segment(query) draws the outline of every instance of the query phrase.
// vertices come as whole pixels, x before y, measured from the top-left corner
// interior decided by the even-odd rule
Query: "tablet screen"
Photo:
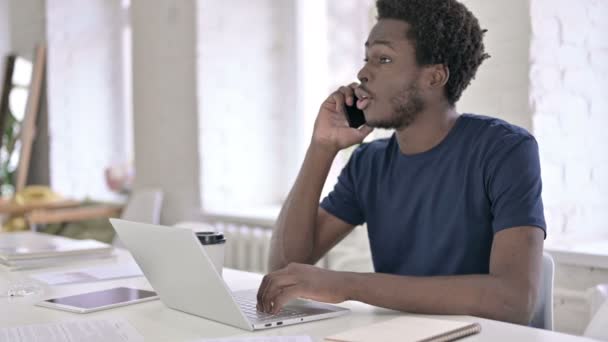
[[[47,302],[65,305],[85,309],[89,309],[121,303],[133,301],[150,297],[156,296],[156,292],[137,289],[121,287],[100,291],[65,297],[46,300]]]

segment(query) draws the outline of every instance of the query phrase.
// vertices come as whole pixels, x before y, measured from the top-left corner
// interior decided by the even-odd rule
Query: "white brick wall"
[[[530,12],[532,25],[531,46],[530,99],[533,109],[534,132],[540,144],[544,186],[544,198],[548,225],[553,237],[558,233],[569,235],[581,235],[605,233],[608,219],[608,137],[604,132],[608,124],[608,38],[608,20],[608,1],[588,0],[574,2],[566,0],[531,0]]]
[[[295,57],[294,22],[295,15],[292,2],[267,0],[252,1],[242,0],[198,1],[198,46],[200,138],[203,206],[208,207],[244,205],[264,205],[280,203],[286,191],[288,164],[292,160],[296,144],[291,124],[298,121],[295,105],[296,89],[295,77],[297,61]]]
[[[202,161],[201,162],[203,207],[224,206],[228,203],[251,205],[279,205],[293,183],[307,147],[318,108],[327,95],[337,87],[355,81],[364,56],[364,43],[371,26],[370,16],[374,0],[297,2],[258,1],[254,3],[242,0],[232,0],[228,2],[199,2],[199,100]],[[323,193],[332,189],[337,176],[348,156],[337,159]],[[247,21],[251,27],[244,40],[240,24]],[[223,51],[221,59],[217,58],[217,51]],[[247,146],[244,154],[244,141]]]
[[[51,183],[56,191],[75,198],[114,199],[113,195],[108,191],[104,179],[104,168],[115,163],[128,162],[130,142],[126,142],[125,116],[131,113],[125,113],[122,53],[122,31],[125,17],[120,1],[97,0],[84,2],[76,0],[47,0],[46,22],[48,46],[48,89],[51,172]]]

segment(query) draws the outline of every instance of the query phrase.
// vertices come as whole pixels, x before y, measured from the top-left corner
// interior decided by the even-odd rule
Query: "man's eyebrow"
[[[375,45],[383,45],[393,50],[395,50],[392,43],[390,41],[384,40],[374,40],[370,43],[371,42],[366,42],[365,45],[366,48],[368,48]]]

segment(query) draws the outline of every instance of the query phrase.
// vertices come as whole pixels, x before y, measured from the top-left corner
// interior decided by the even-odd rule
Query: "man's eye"
[[[387,64],[392,62],[392,59],[388,57],[379,57],[377,60],[379,64]],[[363,59],[364,63],[368,63],[369,61],[369,57],[368,59],[367,57]]]

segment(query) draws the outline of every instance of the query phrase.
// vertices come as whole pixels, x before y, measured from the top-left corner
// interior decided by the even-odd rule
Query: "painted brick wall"
[[[567,235],[605,234],[608,220],[608,136],[604,133],[608,124],[608,34],[608,1],[594,0],[583,0],[574,2],[566,0],[532,0],[530,10],[532,26],[531,44],[530,98],[533,108],[533,125],[541,150],[541,161],[543,169],[544,195],[548,225],[553,232]]]
[[[128,148],[131,143],[126,141],[125,115],[122,61],[122,31],[125,17],[120,1],[97,0],[84,2],[76,0],[46,0],[47,7],[48,75],[49,132],[51,139],[51,182],[55,190],[67,196],[78,198],[111,199],[115,198],[106,188],[104,177],[104,168],[114,163],[128,162]]]
[[[224,1],[204,1],[198,3],[198,50],[200,139],[203,205],[208,208],[238,205],[259,205],[278,204],[283,198],[286,181],[286,164],[290,159],[290,146],[294,146],[293,130],[289,129],[290,122],[294,121],[296,113],[293,103],[295,96],[295,86],[294,29],[293,1],[282,1],[262,0],[256,1],[228,0]]]

